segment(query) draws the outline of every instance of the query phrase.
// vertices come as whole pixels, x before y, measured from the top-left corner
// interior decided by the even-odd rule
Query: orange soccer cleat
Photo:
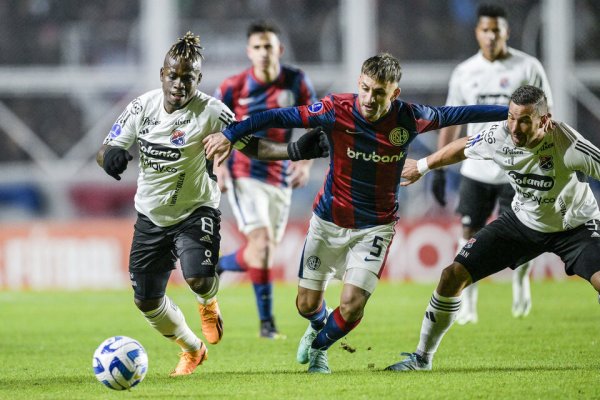
[[[192,374],[196,368],[204,362],[208,358],[207,354],[208,352],[206,346],[201,341],[201,346],[199,350],[194,351],[190,352],[184,352],[180,353],[180,359],[176,367],[170,374],[171,377],[186,375]]]
[[[216,297],[213,301],[206,305],[200,304],[198,306],[201,319],[202,332],[206,339],[211,344],[217,344],[221,339],[223,335],[223,322]]]

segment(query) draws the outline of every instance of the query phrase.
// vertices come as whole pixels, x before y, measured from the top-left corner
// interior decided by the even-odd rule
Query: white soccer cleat
[[[430,361],[416,353],[401,353],[402,356],[406,356],[405,359],[395,364],[389,366],[384,370],[389,371],[428,371],[432,369],[432,364]]]
[[[322,350],[310,348],[309,353],[309,365],[308,372],[313,373],[330,374],[331,371],[328,365],[327,350]]]
[[[316,337],[319,332],[313,329],[310,322],[304,334],[300,340],[297,351],[297,361],[301,364],[305,364],[309,362],[309,353],[312,343]]]

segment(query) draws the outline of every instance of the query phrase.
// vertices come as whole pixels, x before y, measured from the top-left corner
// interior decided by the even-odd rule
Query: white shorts
[[[228,199],[237,222],[239,231],[246,235],[255,229],[267,227],[269,235],[276,243],[280,242],[283,237],[289,214],[291,199],[291,188],[280,188],[252,178],[240,178],[229,182],[227,193]]]
[[[394,228],[395,222],[384,225],[361,229],[352,229],[342,228],[333,223],[325,221],[313,214],[305,243],[299,272],[300,286],[314,290],[324,291],[332,278],[338,279],[373,293],[383,269],[386,257],[395,232]]]

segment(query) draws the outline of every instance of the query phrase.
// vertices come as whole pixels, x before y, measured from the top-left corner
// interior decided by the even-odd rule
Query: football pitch
[[[329,351],[329,363],[333,373],[327,376],[306,374],[306,366],[295,363],[297,341],[306,328],[306,322],[297,315],[294,304],[295,285],[275,286],[275,313],[280,331],[288,335],[286,340],[272,341],[258,338],[258,325],[251,285],[241,284],[222,288],[219,299],[225,323],[223,342],[209,348],[209,359],[191,376],[169,378],[168,374],[177,362],[178,348],[149,327],[135,307],[130,290],[114,291],[58,292],[50,291],[0,292],[0,399],[349,399],[470,399],[534,399],[600,398],[600,306],[594,291],[588,283],[580,280],[567,280],[559,282],[532,282],[533,308],[529,318],[517,320],[510,315],[511,291],[510,283],[481,282],[479,293],[479,324],[451,327],[436,356],[431,372],[396,373],[383,371],[386,366],[399,360],[401,351],[412,352],[417,344],[422,316],[435,284],[381,283],[368,304],[362,323],[342,341],[345,349],[337,342]],[[92,373],[92,353],[103,340],[113,335],[127,335],[140,341],[149,353],[149,371],[144,381],[128,392],[112,391],[98,382]],[[169,287],[168,293],[182,309],[190,326],[199,334],[199,318],[189,289]],[[328,305],[337,306],[340,286],[332,285],[327,292]]]

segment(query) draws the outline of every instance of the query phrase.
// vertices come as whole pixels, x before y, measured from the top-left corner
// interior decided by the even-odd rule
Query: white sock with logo
[[[177,343],[185,353],[200,349],[202,342],[192,331],[188,326],[186,322],[183,314],[177,305],[168,297],[164,296],[161,303],[157,309],[146,312],[141,312],[150,325],[168,339]]]
[[[439,295],[435,290],[426,309],[423,320],[420,335],[420,339],[416,352],[427,359],[431,362],[434,354],[437,350],[444,335],[448,330],[456,318],[459,309],[461,304],[461,297],[447,297]]]

